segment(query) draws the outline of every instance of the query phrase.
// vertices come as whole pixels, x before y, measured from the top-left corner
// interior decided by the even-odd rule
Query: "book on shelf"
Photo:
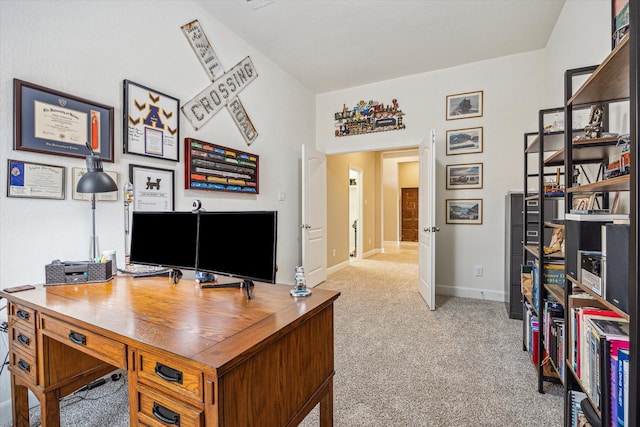
[[[609,209],[570,209],[570,214],[588,215],[597,214],[609,214],[611,213]]]
[[[629,220],[629,214],[613,214],[609,213],[603,214],[587,214],[569,213],[564,215],[566,220],[579,221],[607,222],[612,222],[616,220]]]
[[[584,414],[580,405],[583,399],[587,399],[586,394],[582,392],[575,390],[569,390],[570,414],[570,427],[582,427],[586,421]]]
[[[618,426],[623,426],[627,425],[628,417],[628,410],[629,404],[628,399],[629,377],[629,350],[620,349],[618,352],[618,367],[619,371],[618,378],[618,409],[617,413],[618,421]]]

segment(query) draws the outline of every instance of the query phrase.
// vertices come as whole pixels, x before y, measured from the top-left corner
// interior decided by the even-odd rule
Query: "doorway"
[[[362,215],[363,211],[362,206],[363,197],[362,196],[362,169],[349,165],[349,222],[349,255],[351,259],[362,259],[363,240],[362,225],[363,224]]]
[[[402,188],[401,203],[401,242],[418,242],[418,227],[419,213],[418,208],[419,192],[419,188]]]

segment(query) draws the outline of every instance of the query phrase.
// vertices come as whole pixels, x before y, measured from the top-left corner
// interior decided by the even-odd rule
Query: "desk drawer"
[[[167,426],[176,425],[182,427],[198,427],[203,425],[203,415],[202,411],[180,403],[175,400],[157,393],[143,386],[138,385],[136,389],[138,405],[137,411],[139,425],[156,426]]]
[[[35,311],[30,308],[26,307],[13,303],[9,303],[9,325],[21,325],[25,328],[29,330],[35,330]]]
[[[21,323],[15,323],[10,329],[10,338],[11,346],[15,349],[19,349],[26,353],[35,357],[36,353],[36,343],[34,330],[31,328],[25,328]]]
[[[36,355],[21,352],[12,348],[10,351],[10,366],[14,374],[26,377],[36,385],[37,373]]]
[[[100,335],[72,325],[63,321],[42,315],[42,333],[51,337],[69,346],[122,369],[127,369],[126,360],[126,345]]]
[[[138,358],[138,375],[139,379],[145,379],[164,388],[172,390],[185,398],[191,399],[195,403],[200,405],[203,401],[203,375],[201,371],[185,364],[185,363],[174,359],[140,350],[137,352]]]

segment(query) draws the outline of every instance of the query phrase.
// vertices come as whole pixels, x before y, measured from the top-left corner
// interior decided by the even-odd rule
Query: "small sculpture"
[[[302,296],[302,297],[311,295],[312,292],[306,288],[306,284],[304,274],[304,270],[302,266],[298,266],[300,267],[295,267],[295,283],[293,288],[290,292],[292,296]]]

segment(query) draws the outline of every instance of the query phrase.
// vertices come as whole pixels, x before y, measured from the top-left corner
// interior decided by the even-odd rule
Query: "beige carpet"
[[[335,306],[336,353],[334,391],[335,426],[501,426],[562,426],[562,386],[545,383],[546,394],[536,393],[537,377],[526,353],[521,350],[521,321],[508,319],[504,303],[437,296],[437,311],[429,311],[417,290],[417,247],[408,247],[385,252],[360,261],[353,261],[351,266],[332,275],[319,287],[341,291]],[[303,423],[304,427],[317,426],[317,407]]]

